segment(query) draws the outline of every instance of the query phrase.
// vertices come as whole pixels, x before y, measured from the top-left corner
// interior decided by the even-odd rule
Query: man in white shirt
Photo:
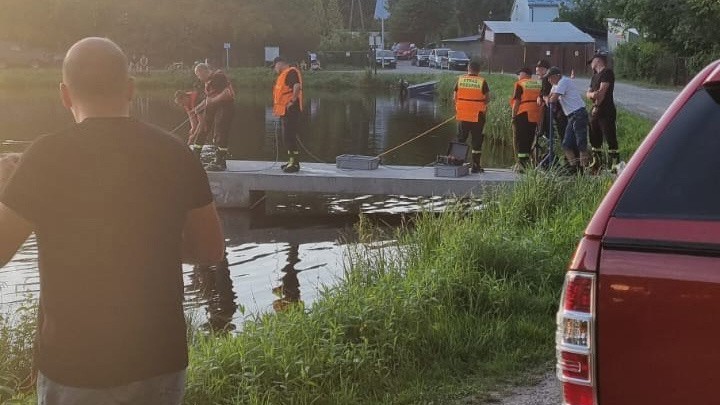
[[[565,115],[568,119],[567,127],[563,138],[562,145],[569,167],[574,173],[581,173],[583,169],[589,163],[589,154],[587,150],[588,138],[588,114],[580,92],[573,83],[572,79],[563,76],[561,70],[557,67],[551,67],[545,75],[553,86],[550,95],[549,102],[559,102]]]

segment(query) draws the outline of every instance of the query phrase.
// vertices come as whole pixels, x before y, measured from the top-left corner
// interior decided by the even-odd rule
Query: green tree
[[[582,30],[589,31],[599,31],[603,32],[607,31],[607,25],[605,21],[608,10],[603,0],[573,0],[570,4],[563,3],[560,8],[558,20],[570,22],[574,25]]]
[[[454,7],[445,0],[397,0],[392,3],[390,8],[391,14],[387,26],[392,34],[393,38],[398,41],[408,41],[418,43],[424,43],[440,39],[441,34],[451,21],[451,19],[454,15]]]

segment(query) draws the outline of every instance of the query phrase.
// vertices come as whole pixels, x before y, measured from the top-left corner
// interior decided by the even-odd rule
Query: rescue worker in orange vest
[[[200,127],[194,148],[201,150],[205,141],[205,135],[212,135],[214,144],[217,148],[214,160],[204,168],[208,171],[226,171],[226,160],[229,155],[228,145],[234,113],[235,94],[229,78],[220,70],[211,70],[208,64],[200,63],[195,67],[194,71],[199,80],[204,83],[206,97],[202,105],[196,107],[196,111],[204,109],[204,119],[200,121]]]
[[[274,70],[278,75],[273,93],[273,114],[281,119],[281,123],[283,142],[288,152],[288,162],[281,166],[284,173],[295,173],[300,170],[298,144],[298,139],[300,132],[301,113],[303,109],[303,85],[302,76],[299,69],[289,65],[282,57],[275,57],[273,64]]]
[[[490,92],[489,87],[485,79],[479,75],[480,69],[480,63],[473,61],[468,64],[468,73],[459,78],[454,91],[453,98],[455,102],[456,114],[456,118],[459,123],[458,134],[458,138],[459,142],[465,143],[469,135],[472,134],[472,160],[471,173],[481,173],[484,171],[481,164],[481,159],[483,139],[483,132],[486,121],[486,116],[487,104],[490,100]]]
[[[541,118],[541,108],[536,101],[540,96],[542,88],[542,82],[532,79],[532,72],[529,68],[525,67],[517,71],[518,80],[515,84],[513,97],[511,101],[512,109],[512,119],[514,139],[514,146],[517,159],[515,171],[521,172],[530,167],[530,155],[532,146],[534,142],[537,126]]]

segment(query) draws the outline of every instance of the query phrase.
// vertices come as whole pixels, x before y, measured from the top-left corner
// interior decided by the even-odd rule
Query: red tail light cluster
[[[569,405],[596,405],[594,383],[594,327],[595,313],[594,308],[595,274],[571,271],[567,273],[557,320],[556,348],[557,352],[557,369],[558,377],[563,384],[564,404]]]

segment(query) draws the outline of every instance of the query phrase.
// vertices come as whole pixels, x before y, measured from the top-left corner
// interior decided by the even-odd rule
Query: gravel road
[[[654,89],[646,88],[636,85],[620,82],[616,82],[615,91],[615,101],[617,105],[654,121],[657,121],[662,115],[679,93],[679,91],[674,90]],[[394,73],[405,74],[428,73],[435,73],[448,72],[445,70],[432,69],[425,67],[412,66],[409,61],[399,61],[397,69],[390,69],[378,70],[379,73]],[[589,89],[590,78],[575,78],[575,82],[583,94],[588,87]],[[456,72],[459,74],[463,72]]]

